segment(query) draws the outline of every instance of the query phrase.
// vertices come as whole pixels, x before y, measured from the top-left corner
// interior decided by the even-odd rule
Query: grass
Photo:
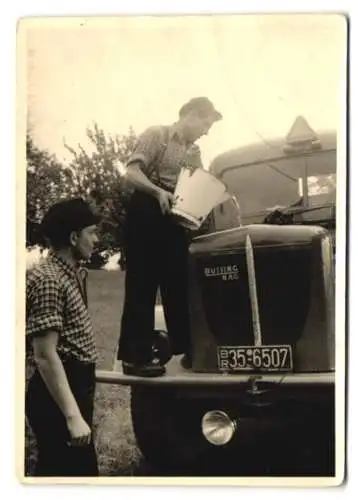
[[[94,422],[96,446],[98,455],[101,476],[125,476],[136,475],[142,466],[142,458],[136,444],[132,428],[129,404],[130,400],[130,393],[128,387],[103,384],[98,384],[96,393]],[[89,307],[94,326],[99,354],[98,369],[111,369],[119,336],[124,289],[124,273],[120,271],[89,271],[88,289]],[[26,432],[25,474],[31,476],[36,458],[36,444],[28,426]]]

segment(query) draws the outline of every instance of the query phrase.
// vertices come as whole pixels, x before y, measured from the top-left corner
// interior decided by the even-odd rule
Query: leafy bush
[[[109,257],[109,253],[107,252],[102,252],[97,251],[93,252],[92,256],[89,262],[87,264],[86,262],[86,267],[90,269],[101,269],[108,261]]]
[[[90,154],[80,144],[77,149],[66,145],[73,157],[68,165],[62,165],[55,157],[44,150],[39,149],[34,143],[29,131],[26,143],[27,165],[27,197],[26,230],[26,246],[31,247],[35,245],[44,246],[39,230],[39,223],[47,209],[53,204],[61,199],[77,196],[82,197],[93,204],[103,217],[104,221],[101,228],[101,247],[93,257],[93,265],[97,266],[103,260],[97,254],[103,251],[120,251],[123,244],[123,235],[122,230],[125,213],[125,205],[130,193],[123,177],[123,166],[127,161],[137,142],[137,137],[132,129],[125,135],[117,135],[113,137],[105,134],[96,124],[86,130],[87,135],[93,150]]]

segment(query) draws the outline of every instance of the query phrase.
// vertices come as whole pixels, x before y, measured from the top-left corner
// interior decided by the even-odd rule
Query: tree
[[[125,164],[136,145],[137,137],[131,127],[126,135],[108,136],[95,122],[94,125],[86,130],[86,134],[92,146],[92,152],[88,152],[80,143],[77,148],[64,144],[73,157],[68,166],[62,165],[54,156],[36,146],[29,131],[26,138],[27,152],[27,247],[36,244],[43,244],[38,234],[38,225],[46,210],[54,203],[61,199],[73,196],[81,196],[91,202],[103,217],[100,245],[92,260],[98,265],[101,259],[100,255],[104,250],[109,255],[123,249],[123,223],[125,215],[125,205],[131,192],[126,185],[123,175]]]
[[[90,153],[80,144],[75,148],[66,144],[65,145],[72,155],[72,160],[69,166],[73,175],[74,188],[77,194],[91,201],[105,218],[102,227],[101,245],[100,251],[107,250],[110,254],[123,249],[123,235],[122,231],[125,212],[125,204],[131,192],[126,185],[123,175],[124,165],[135,147],[138,138],[131,127],[127,134],[113,136],[105,133],[95,122],[92,127],[87,128],[86,133],[93,149]]]
[[[27,246],[31,246],[41,243],[38,231],[38,225],[45,212],[52,204],[61,199],[72,195],[74,190],[73,175],[71,170],[65,167],[58,161],[54,155],[50,155],[47,151],[40,149],[35,145],[29,131],[26,137],[27,180],[26,207],[27,231]]]

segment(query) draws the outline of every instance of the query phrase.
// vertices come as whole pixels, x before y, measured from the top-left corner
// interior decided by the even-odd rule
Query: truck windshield
[[[295,203],[301,198],[305,199],[303,206],[310,207],[335,204],[336,188],[336,150],[328,150],[302,155],[290,156],[263,162],[242,166],[228,170],[223,177],[231,192],[235,194],[239,202],[242,215],[247,215],[257,213],[266,213],[277,208],[283,208]]]

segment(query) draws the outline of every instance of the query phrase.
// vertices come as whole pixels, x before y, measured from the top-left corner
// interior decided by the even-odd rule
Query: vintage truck
[[[233,454],[236,470],[243,473],[250,464],[261,460],[265,467],[275,457],[278,475],[293,456],[297,463],[288,474],[335,475],[335,274],[336,132],[314,133],[300,118],[293,135],[235,149],[219,155],[210,166],[212,173],[224,181],[238,201],[230,200],[216,207],[208,216],[203,233],[194,238],[190,247],[190,305],[192,352],[192,369],[183,368],[177,356],[171,357],[167,342],[165,321],[160,303],[156,309],[156,330],[153,334],[153,350],[167,362],[167,373],[162,377],[151,379],[123,375],[117,361],[113,371],[97,371],[97,382],[131,385],[131,410],[133,427],[139,448],[148,461],[161,467],[173,466],[181,468],[202,462],[214,464],[211,468],[213,475],[225,457]],[[310,465],[320,462],[314,473]]]

